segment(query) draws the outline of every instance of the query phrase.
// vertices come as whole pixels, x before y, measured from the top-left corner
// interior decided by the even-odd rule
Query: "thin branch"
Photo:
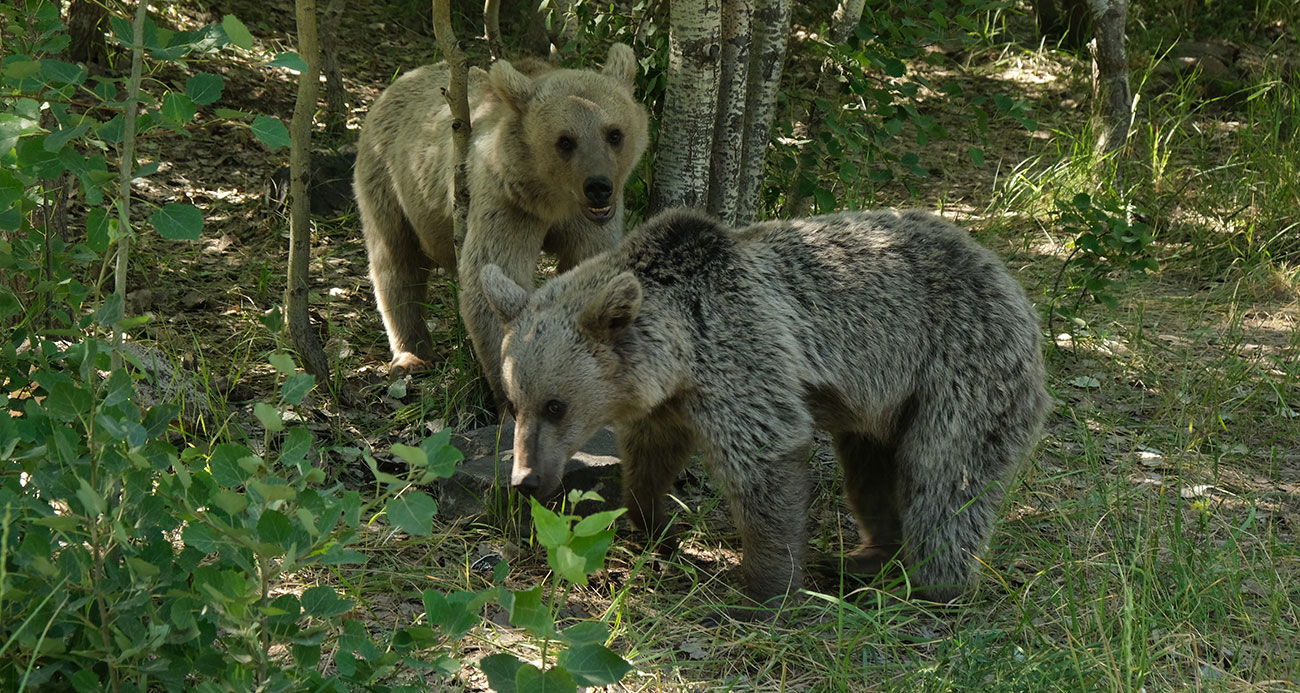
[[[460,48],[451,25],[449,0],[433,0],[433,22],[435,35],[440,49],[449,65],[449,83],[444,92],[452,117],[452,135],[455,165],[453,183],[454,188],[453,209],[453,232],[458,248],[465,237],[469,202],[466,159],[468,150],[471,128],[467,89],[468,65],[465,54]]]
[[[133,234],[130,222],[131,181],[133,177],[136,120],[142,68],[144,26],[147,12],[147,2],[140,1],[137,6],[133,24],[132,58],[123,117],[124,121],[123,140],[119,158],[119,192],[117,204],[119,219],[116,263],[114,281],[114,292],[120,296],[125,311],[130,243]],[[111,358],[112,369],[116,371],[122,367],[122,359],[119,352],[114,351]],[[113,339],[115,345],[122,345],[123,333],[114,326]]]
[[[484,17],[486,38],[491,58],[494,62],[504,58],[504,51],[501,39],[499,20],[500,0],[484,0]]]

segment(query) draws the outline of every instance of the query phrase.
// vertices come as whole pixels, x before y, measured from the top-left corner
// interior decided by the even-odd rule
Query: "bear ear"
[[[480,269],[480,281],[484,295],[491,308],[504,325],[510,323],[523,311],[528,299],[527,291],[511,279],[495,264],[487,264]]]
[[[634,81],[639,69],[633,49],[625,44],[616,43],[611,45],[602,73],[621,83],[631,92],[634,86]]]
[[[516,69],[507,61],[498,61],[492,65],[489,74],[489,83],[500,99],[509,105],[517,112],[522,112],[528,102],[535,95],[535,86],[533,80]]]
[[[642,301],[642,288],[632,271],[624,271],[610,281],[586,307],[581,313],[578,324],[581,331],[597,342],[609,342],[621,334],[638,316]]]

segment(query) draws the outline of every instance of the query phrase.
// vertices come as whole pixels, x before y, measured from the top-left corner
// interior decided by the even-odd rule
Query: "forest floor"
[[[733,602],[738,541],[724,508],[697,470],[681,488],[689,526],[679,559],[660,563],[617,539],[604,574],[571,593],[561,615],[605,618],[615,625],[614,647],[636,666],[619,690],[1110,689],[1284,690],[1300,684],[1300,313],[1300,14],[1273,8],[1282,17],[1221,31],[1209,22],[1164,37],[1140,22],[1129,46],[1139,100],[1127,174],[1152,231],[1159,271],[1142,276],[1114,275],[1115,308],[1087,301],[1074,308],[1080,277],[1064,269],[1077,231],[1052,203],[1095,188],[1087,125],[1091,92],[1087,56],[1037,46],[1025,11],[1007,14],[976,44],[934,47],[943,57],[916,69],[931,79],[961,83],[966,98],[1003,95],[1024,101],[1034,124],[994,116],[986,135],[972,134],[965,102],[932,106],[951,135],[920,149],[925,178],[899,178],[874,190],[850,185],[834,191],[843,207],[897,205],[937,208],[1002,254],[1044,314],[1050,389],[1056,400],[1042,442],[1012,489],[976,592],[951,608],[899,599],[871,587],[816,584],[821,596],[777,626],[704,628],[698,623],[711,607]],[[169,162],[159,174],[138,182],[137,192],[156,203],[184,200],[203,208],[207,222],[199,243],[146,239],[131,277],[130,310],[156,318],[139,337],[176,356],[210,388],[213,413],[186,432],[196,446],[257,425],[250,406],[274,393],[275,377],[265,355],[287,345],[262,322],[282,299],[289,222],[267,191],[288,151],[268,152],[242,124],[225,123],[197,129],[191,137],[141,142],[140,158]],[[357,215],[349,207],[316,219],[311,268],[313,318],[349,402],[341,405],[319,394],[298,412],[321,440],[386,450],[451,425],[467,429],[491,418],[475,389],[444,278],[434,279],[432,320],[448,369],[392,384],[386,376],[387,342],[373,302]],[[440,527],[433,539],[375,536],[363,586],[367,621],[388,629],[408,622],[429,585],[475,588],[486,580],[466,569],[469,559],[495,551],[511,556],[511,584],[530,585],[548,572],[544,552],[483,522]],[[420,10],[351,3],[342,20],[340,56],[351,114],[346,137],[317,147],[346,147],[372,99],[399,73],[435,59],[435,42]],[[188,2],[173,7],[170,22],[197,27],[232,11],[259,37],[253,53],[224,53],[215,64],[228,83],[220,107],[291,117],[296,75],[263,63],[293,46],[293,3],[234,1],[207,15]],[[819,456],[813,543],[832,552],[851,538],[852,526],[833,465]],[[491,614],[459,652],[464,662],[506,648],[525,654],[534,646]],[[1175,41],[1213,41],[1226,72],[1178,58]],[[370,471],[338,456],[330,470],[345,484],[364,486]],[[813,82],[817,63],[795,58],[786,80]],[[467,666],[451,689],[483,687],[482,675]],[[983,147],[983,165],[970,161],[971,146]]]

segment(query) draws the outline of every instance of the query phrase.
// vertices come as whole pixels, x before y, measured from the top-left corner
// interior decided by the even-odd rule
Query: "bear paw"
[[[435,366],[430,362],[410,352],[404,352],[396,355],[390,363],[389,370],[389,375],[395,377],[418,371],[432,370]]]

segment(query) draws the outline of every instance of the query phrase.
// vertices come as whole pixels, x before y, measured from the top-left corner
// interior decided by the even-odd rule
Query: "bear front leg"
[[[631,522],[653,540],[662,536],[672,517],[667,508],[666,496],[680,472],[688,462],[696,447],[694,432],[677,409],[665,405],[645,419],[615,428],[620,451],[623,473],[623,499]]]
[[[530,292],[535,285],[534,276],[546,230],[531,216],[506,210],[494,210],[489,214],[477,213],[472,204],[468,231],[459,265],[459,311],[496,403],[500,406],[507,402],[502,380],[501,345],[505,328],[493,311],[482,290],[480,271],[487,264],[497,264],[506,276]]]
[[[365,233],[370,263],[370,276],[393,356],[389,372],[396,376],[408,371],[432,369],[433,352],[432,340],[425,322],[424,306],[427,296],[427,282],[432,263],[422,250],[414,233],[404,219],[390,220],[383,224],[367,224]]]

